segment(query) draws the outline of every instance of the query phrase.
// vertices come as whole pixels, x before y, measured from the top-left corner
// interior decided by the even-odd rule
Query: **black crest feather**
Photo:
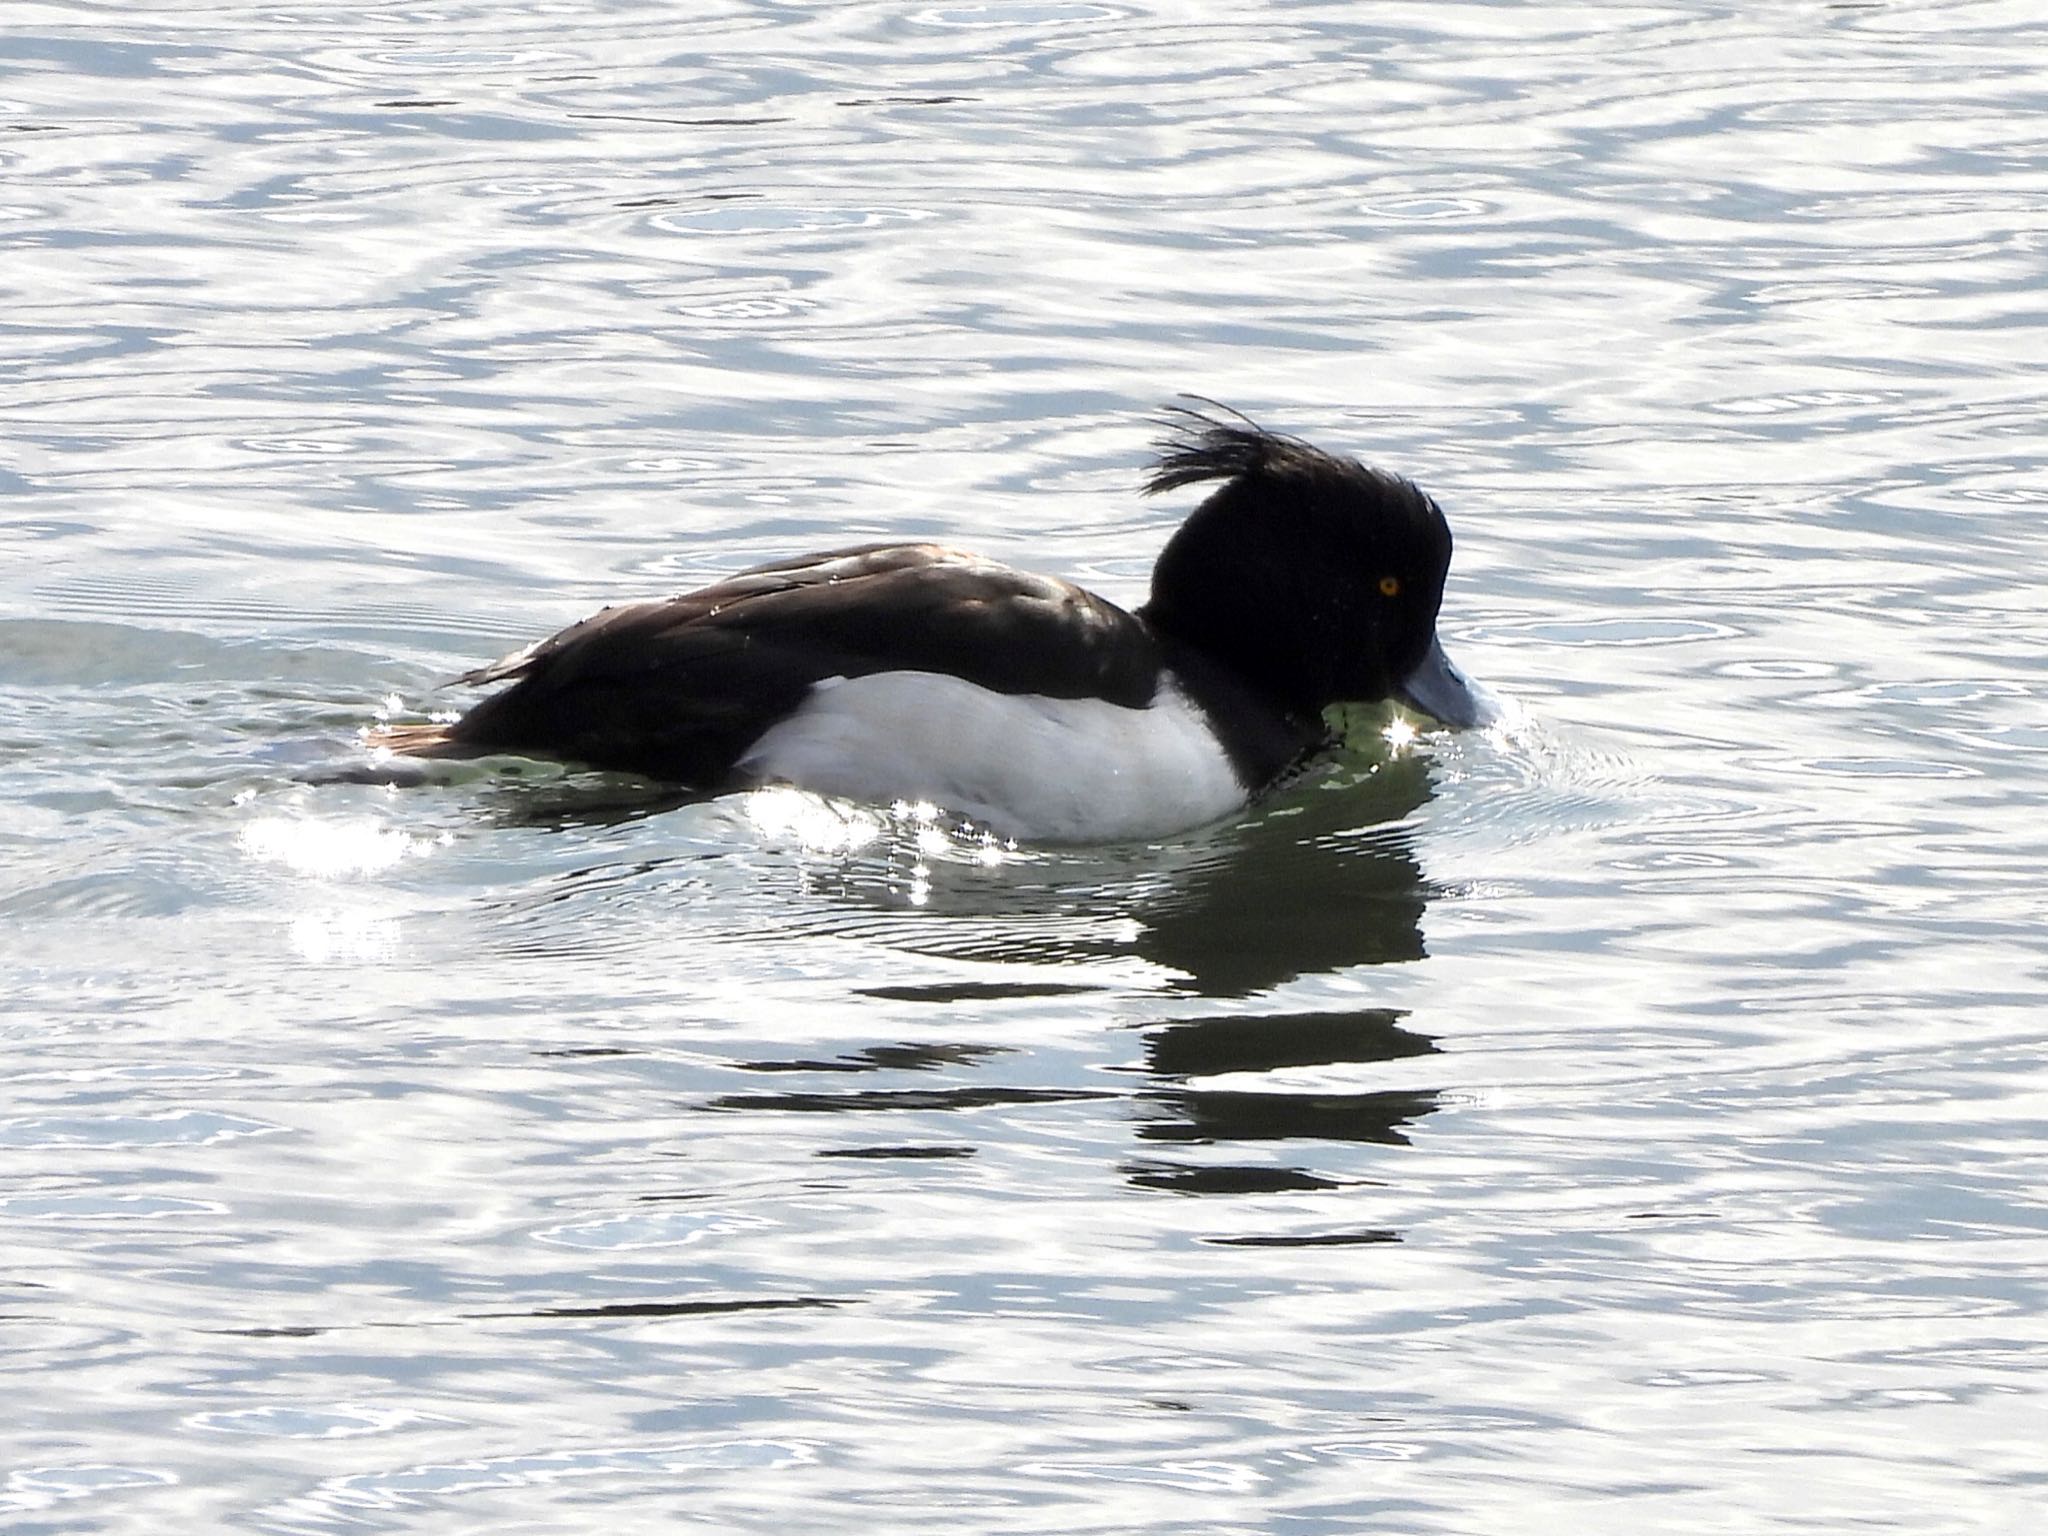
[[[1203,397],[1187,396],[1208,410],[1176,405],[1164,407],[1160,423],[1165,433],[1155,444],[1159,455],[1142,488],[1146,495],[1156,495],[1191,484],[1311,468],[1329,463],[1329,455],[1298,438],[1270,431],[1242,413]]]

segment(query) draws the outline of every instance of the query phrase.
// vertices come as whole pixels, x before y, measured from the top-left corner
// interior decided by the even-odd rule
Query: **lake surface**
[[[0,34],[0,1031],[0,1523],[20,1532],[1650,1532],[2033,1531],[2048,1495],[2048,372],[2048,29],[2034,3],[1658,5],[599,4],[89,7],[17,5]],[[1445,504],[1460,542],[1442,626],[1455,656],[1513,703],[1502,730],[1401,741],[1370,716],[1328,768],[1233,822],[1149,847],[989,847],[937,819],[774,794],[652,813],[591,776],[471,769],[424,788],[324,783],[369,723],[450,706],[436,682],[612,601],[854,539],[945,537],[1139,601],[1152,555],[1193,498],[1137,499],[1154,410],[1187,390],[1413,475]]]

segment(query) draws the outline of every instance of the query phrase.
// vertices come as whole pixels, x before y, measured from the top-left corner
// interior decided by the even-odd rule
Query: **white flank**
[[[1133,710],[1096,699],[1061,699],[996,693],[950,675],[903,671],[825,680],[815,685],[796,712],[766,732],[737,763],[740,771],[764,783],[789,783],[815,792],[871,802],[925,799],[1003,835],[1050,842],[1105,841],[1163,835],[1212,821],[1242,806],[1248,796],[1199,710],[1173,687],[1163,686],[1151,707]]]

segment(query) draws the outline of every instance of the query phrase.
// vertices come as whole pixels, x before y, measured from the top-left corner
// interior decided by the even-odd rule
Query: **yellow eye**
[[[1397,577],[1390,575],[1381,577],[1378,583],[1378,589],[1382,595],[1390,598],[1398,595],[1401,589],[1401,582]]]

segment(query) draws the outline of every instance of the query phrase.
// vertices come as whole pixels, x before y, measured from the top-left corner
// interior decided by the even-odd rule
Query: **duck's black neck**
[[[1154,631],[1161,643],[1163,661],[1210,724],[1248,793],[1256,794],[1273,784],[1304,758],[1327,744],[1331,735],[1319,711],[1305,713],[1277,705],[1270,696],[1198,648]]]

